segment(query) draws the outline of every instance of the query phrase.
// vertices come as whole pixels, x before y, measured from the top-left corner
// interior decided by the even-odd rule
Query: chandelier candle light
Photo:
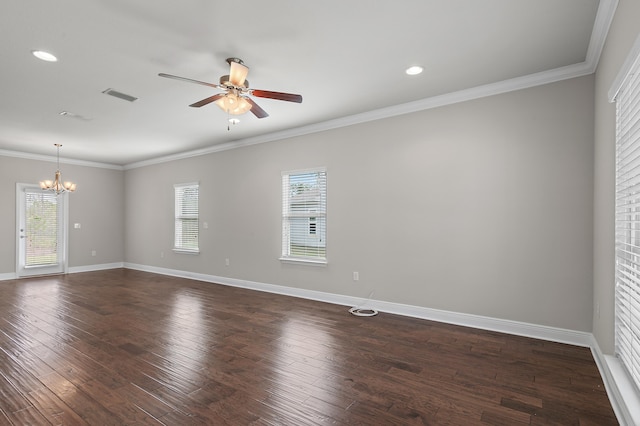
[[[57,170],[55,174],[55,178],[53,181],[49,180],[40,181],[40,187],[44,190],[48,190],[54,192],[58,195],[65,192],[74,192],[76,189],[76,184],[69,181],[62,182],[61,177],[59,155],[59,150],[62,145],[60,144],[54,144],[57,148]]]

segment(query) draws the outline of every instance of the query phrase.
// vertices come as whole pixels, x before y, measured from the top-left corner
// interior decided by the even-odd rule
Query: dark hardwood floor
[[[363,318],[350,315],[345,307],[118,268],[114,270],[0,282],[0,424],[33,425],[211,424],[218,425],[268,424],[273,425],[346,424],[385,425],[424,424],[433,425],[605,425],[618,424],[589,349],[381,313],[377,317]]]

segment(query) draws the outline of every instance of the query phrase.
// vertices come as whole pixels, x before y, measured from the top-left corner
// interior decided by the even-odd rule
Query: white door
[[[20,277],[49,274],[65,273],[67,269],[67,199],[68,195],[65,193],[58,195],[50,191],[43,191],[39,186],[30,184],[17,184],[17,215],[17,258],[16,274]]]

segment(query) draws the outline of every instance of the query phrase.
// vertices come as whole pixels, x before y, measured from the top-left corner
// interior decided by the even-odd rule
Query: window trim
[[[280,261],[284,263],[306,264],[310,265],[323,266],[328,264],[327,249],[327,189],[328,185],[327,170],[325,167],[318,167],[314,168],[290,170],[281,172],[281,238],[282,240]],[[284,177],[293,175],[310,174],[312,173],[324,173],[324,211],[317,211],[309,212],[309,218],[316,218],[316,224],[319,217],[324,218],[324,234],[320,230],[320,226],[316,225],[316,231],[323,236],[325,248],[325,253],[324,257],[298,256],[285,255],[285,225],[285,220],[287,220],[284,209],[285,205],[285,198]]]
[[[640,101],[634,97],[637,102],[631,104],[630,109],[624,111],[624,117],[620,113],[621,103],[620,95],[625,93],[631,83],[635,84],[636,91],[633,96],[639,96],[640,90],[640,83],[633,80],[634,74],[640,73],[640,36],[638,36],[632,48],[614,81],[609,91],[609,102],[616,102],[615,169],[615,216],[613,225],[615,230],[615,288],[614,292],[615,308],[615,324],[614,328],[615,342],[615,356],[608,365],[626,408],[624,418],[629,417],[634,424],[640,421],[640,412],[628,410],[632,407],[637,407],[640,400],[640,378],[637,367],[640,363],[640,352],[630,349],[626,340],[630,334],[632,339],[637,338],[628,326],[629,320],[633,322],[635,318],[622,320],[623,315],[631,312],[627,305],[621,306],[626,302],[625,295],[638,291],[638,286],[633,287],[619,278],[624,274],[623,268],[629,266],[633,261],[622,257],[619,253],[621,245],[633,242],[633,238],[619,236],[628,233],[638,232],[638,228],[634,228],[632,223],[628,227],[621,227],[621,223],[634,213],[637,218],[640,213],[624,209],[625,205],[618,206],[618,196],[630,193],[620,179],[621,171],[629,171],[629,159],[632,155],[628,151],[621,157],[621,144],[625,136],[624,142],[640,145],[640,138],[635,137],[627,139],[630,134],[626,132],[621,134],[621,121],[629,112],[640,112]],[[628,365],[624,358],[630,358],[632,366]],[[632,177],[640,177],[640,173],[634,173]],[[632,269],[632,274],[637,272],[639,268]],[[625,131],[629,129],[625,121]],[[639,220],[633,219],[636,225]],[[621,219],[617,219],[621,215],[625,216]],[[639,262],[635,261],[637,267]],[[635,200],[639,198],[634,196]]]
[[[200,190],[200,185],[198,181],[194,182],[191,182],[176,184],[173,185],[174,189],[174,229],[173,246],[172,251],[181,254],[185,254],[196,255],[200,253],[200,248],[199,241],[200,235],[199,212],[200,196],[199,198]],[[198,225],[197,230],[198,244],[197,248],[193,249],[182,247],[177,247],[177,231],[176,224],[179,218],[178,216],[177,193],[178,189],[192,188],[194,187],[198,189],[198,207],[197,212],[194,218],[197,220]]]

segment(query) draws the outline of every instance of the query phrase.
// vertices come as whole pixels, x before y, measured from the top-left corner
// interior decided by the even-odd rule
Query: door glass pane
[[[58,264],[58,206],[56,194],[48,192],[34,192],[26,191],[25,196],[26,206],[25,204],[26,221],[25,225],[26,251],[25,266],[38,266]]]

